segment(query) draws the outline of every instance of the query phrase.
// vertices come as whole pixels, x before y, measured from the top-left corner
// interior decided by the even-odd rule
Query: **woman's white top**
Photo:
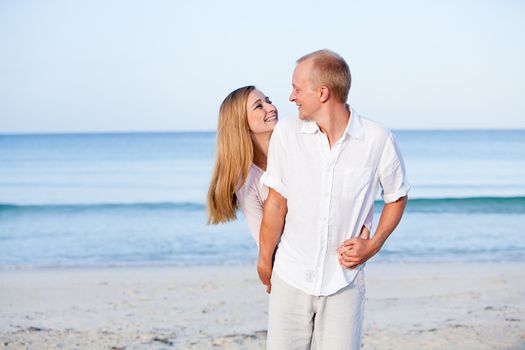
[[[259,230],[263,215],[263,206],[268,194],[268,188],[260,183],[260,179],[264,171],[254,164],[250,166],[246,180],[242,187],[236,192],[237,199],[240,207],[243,213],[251,234],[257,244],[259,240]]]

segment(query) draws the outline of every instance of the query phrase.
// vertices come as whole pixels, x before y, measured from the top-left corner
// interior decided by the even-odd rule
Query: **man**
[[[289,118],[279,123],[275,128],[269,146],[268,169],[260,180],[270,188],[264,211],[260,232],[258,271],[260,279],[270,293],[267,348],[272,350],[309,349],[312,345],[317,350],[360,349],[365,293],[363,264],[378,252],[401,219],[406,203],[409,188],[401,155],[391,132],[377,124],[361,117],[346,103],[351,81],[348,65],[338,54],[328,50],[320,50],[299,58],[292,79],[292,92],[289,99],[298,106],[299,119]],[[370,239],[361,239],[359,234],[380,187],[385,204],[374,236]]]

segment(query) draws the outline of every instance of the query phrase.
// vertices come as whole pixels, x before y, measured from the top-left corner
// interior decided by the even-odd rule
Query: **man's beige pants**
[[[270,295],[267,346],[267,350],[359,350],[361,346],[361,340],[364,311],[365,287],[363,270],[361,269],[351,284],[335,293],[329,296],[312,296],[287,284],[276,275],[272,275],[272,289]]]

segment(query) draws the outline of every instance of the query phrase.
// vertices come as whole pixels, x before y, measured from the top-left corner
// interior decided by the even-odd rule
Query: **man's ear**
[[[330,95],[330,91],[328,87],[324,86],[322,86],[319,91],[319,94],[320,102],[323,103],[327,101]]]

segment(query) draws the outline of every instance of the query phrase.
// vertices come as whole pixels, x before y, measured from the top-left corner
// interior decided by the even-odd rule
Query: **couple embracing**
[[[319,50],[301,57],[297,62],[292,78],[292,90],[289,100],[297,105],[299,116],[278,122],[278,111],[269,98],[252,86],[242,87],[230,93],[221,104],[217,137],[217,157],[208,196],[209,222],[215,224],[235,219],[238,207],[243,211],[251,233],[259,247],[257,272],[269,295],[267,350],[308,349],[360,349],[364,309],[365,290],[364,271],[365,262],[377,253],[399,223],[406,205],[409,187],[402,158],[394,136],[388,129],[359,115],[347,102],[351,81],[350,69],[342,57],[330,50]],[[371,236],[374,199],[380,189],[385,203],[375,233]]]

